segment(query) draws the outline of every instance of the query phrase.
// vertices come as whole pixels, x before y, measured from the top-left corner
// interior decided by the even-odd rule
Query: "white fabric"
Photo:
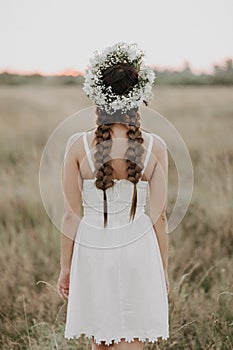
[[[90,340],[92,335],[98,345],[103,340],[107,346],[113,342],[119,343],[122,337],[130,343],[135,337],[142,341],[147,341],[155,342],[159,336],[166,340],[169,336],[168,311],[168,301],[163,267],[157,238],[150,218],[145,212],[146,198],[149,185],[148,181],[139,181],[137,185],[137,207],[134,221],[129,221],[133,190],[133,184],[126,179],[116,180],[114,186],[107,189],[108,221],[108,227],[104,229],[103,202],[103,191],[96,188],[94,183],[95,179],[84,179],[82,192],[84,215],[79,224],[74,245],[70,275],[70,284],[65,331],[65,338],[70,339],[84,334]],[[146,164],[150,157],[145,157]]]

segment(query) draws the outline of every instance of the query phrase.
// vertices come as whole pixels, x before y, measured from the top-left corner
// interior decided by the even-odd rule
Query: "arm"
[[[77,157],[77,141],[74,141],[74,136],[71,136],[67,143],[65,155],[64,160],[62,182],[63,186],[64,198],[64,209],[63,214],[61,231],[60,250],[60,260],[61,270],[68,271],[70,270],[71,261],[72,257],[74,241],[80,219],[80,215],[81,195],[78,182],[79,169],[79,165]]]
[[[167,220],[166,214],[167,200],[167,194],[168,172],[168,161],[167,148],[165,142],[153,135],[154,139],[154,142],[152,150],[152,155],[156,158],[157,162],[154,169],[153,173],[149,182],[150,204],[150,217],[152,221],[153,225],[160,249],[163,265],[164,271],[167,272],[168,264],[168,245]]]
[[[62,178],[64,197],[64,211],[62,221],[60,244],[60,265],[61,269],[57,284],[57,289],[59,294],[63,297],[68,298],[69,290],[70,270],[73,251],[74,241],[80,219],[80,213],[81,195],[78,184],[79,166],[77,155],[77,142],[74,142],[74,138],[73,136],[68,140],[64,160],[64,165],[63,169]]]

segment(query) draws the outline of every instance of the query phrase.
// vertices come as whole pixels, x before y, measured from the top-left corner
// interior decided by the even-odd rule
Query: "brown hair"
[[[109,114],[104,110],[98,107],[96,108],[97,120],[96,122],[98,126],[95,131],[95,145],[97,150],[95,154],[96,179],[95,184],[97,188],[103,190],[104,208],[104,228],[107,224],[107,204],[106,189],[112,187],[114,184],[113,177],[113,168],[111,164],[112,159],[109,154],[112,146],[112,132],[111,125],[117,122],[128,124],[128,129],[127,133],[129,146],[125,154],[126,162],[127,164],[128,180],[134,184],[134,189],[130,214],[130,218],[134,219],[137,203],[137,184],[142,175],[143,164],[141,160],[142,155],[144,152],[144,147],[141,145],[144,141],[140,128],[140,115],[137,108],[133,108],[124,113],[118,111],[113,114]],[[102,72],[103,78],[103,82],[106,87],[111,86],[113,90],[116,94],[123,95],[131,89],[138,81],[138,73],[134,67],[128,63],[120,63],[110,67],[109,67]]]

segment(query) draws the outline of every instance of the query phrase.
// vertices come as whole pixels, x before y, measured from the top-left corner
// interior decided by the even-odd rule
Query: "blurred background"
[[[83,75],[89,59],[95,50],[101,50],[119,41],[136,42],[146,51],[145,61],[154,69],[157,78],[154,90],[155,97],[149,106],[167,118],[181,134],[190,153],[194,172],[194,186],[192,199],[188,211],[180,225],[170,236],[169,270],[170,290],[169,300],[170,312],[170,339],[166,342],[160,341],[156,344],[145,343],[145,349],[232,349],[233,297],[232,259],[233,243],[232,194],[233,154],[232,132],[233,128],[233,4],[231,0],[200,1],[179,0],[175,2],[145,0],[141,2],[119,0],[115,2],[103,0],[97,2],[66,0],[56,1],[0,0],[1,10],[0,33],[1,44],[0,67],[0,236],[1,243],[0,260],[1,283],[0,298],[0,348],[5,350],[16,349],[90,349],[92,344],[84,338],[66,341],[63,337],[67,302],[60,298],[56,291],[56,285],[59,272],[59,232],[50,221],[44,209],[41,199],[38,178],[41,155],[51,133],[65,119],[80,110],[93,105],[82,90]],[[177,175],[175,166],[170,156],[169,169],[169,191],[168,218],[171,211],[177,189]],[[156,133],[156,125],[151,125],[151,130]]]

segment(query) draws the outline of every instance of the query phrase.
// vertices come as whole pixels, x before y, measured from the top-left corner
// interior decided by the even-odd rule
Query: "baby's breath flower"
[[[95,103],[98,106],[105,109],[109,114],[112,114],[119,109],[125,112],[131,108],[138,107],[145,101],[147,102],[153,98],[152,89],[153,84],[156,77],[153,71],[150,67],[144,65],[143,58],[145,55],[144,51],[140,49],[136,43],[130,44],[123,42],[119,42],[111,47],[107,47],[101,54],[94,50],[94,57],[90,59],[85,74],[83,89],[86,93]],[[111,86],[105,87],[102,80],[102,70],[122,62],[127,62],[132,63],[139,73],[139,82],[125,95],[118,95],[113,92]]]

